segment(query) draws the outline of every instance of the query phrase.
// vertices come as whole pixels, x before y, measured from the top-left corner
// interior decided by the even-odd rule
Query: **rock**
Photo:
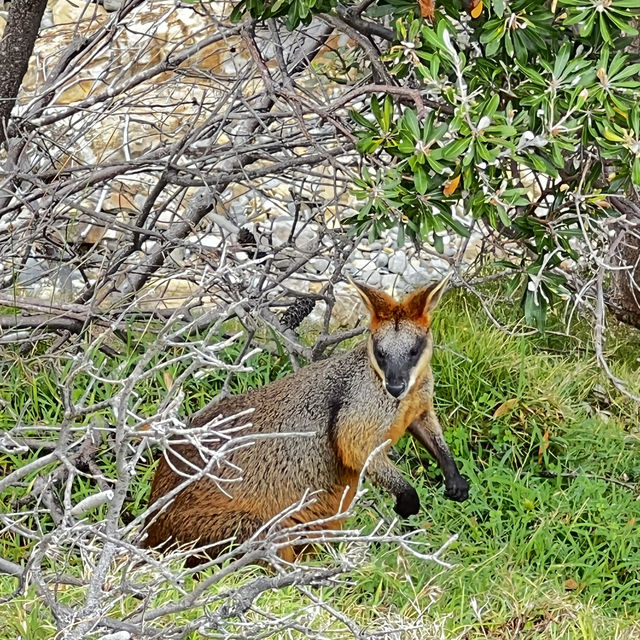
[[[324,316],[326,312],[326,303],[323,301],[318,301],[315,306],[313,310],[302,323],[301,326],[303,330],[302,333],[312,327],[316,328],[323,325],[324,320]]]
[[[363,258],[356,258],[351,261],[351,265],[357,275],[360,272],[366,271],[370,270],[374,268],[374,263],[371,259]]]
[[[107,19],[107,14],[104,8],[97,4],[67,0],[58,0],[51,7],[53,21],[54,25],[73,24],[81,23],[84,30],[91,22],[95,21],[99,24],[92,25],[91,30],[94,30]]]
[[[397,291],[397,285],[400,281],[399,275],[389,274],[384,274],[381,278],[381,288],[388,293],[392,294]]]
[[[433,279],[425,271],[419,271],[409,270],[403,274],[402,278],[411,288],[415,288],[423,286],[429,283]]]
[[[341,225],[339,217],[336,211],[336,207],[327,207],[324,212],[324,222],[328,229],[337,230],[341,229]]]
[[[219,247],[223,239],[220,236],[213,233],[210,233],[205,235],[199,239],[199,243],[204,247],[212,249]]]
[[[382,247],[381,243],[376,242],[371,244],[363,240],[357,247],[356,252],[364,253],[368,254],[372,252],[381,251]]]
[[[397,274],[402,274],[405,270],[407,266],[407,258],[405,252],[402,250],[397,250],[390,258],[388,264],[388,268],[390,272]]]
[[[323,275],[329,268],[330,266],[330,261],[325,258],[312,258],[307,263],[310,269],[317,274]]]
[[[472,237],[466,248],[464,256],[464,260],[469,263],[473,262],[478,256],[482,250],[482,242],[481,238],[476,237]]]
[[[360,296],[350,284],[343,282],[337,282],[334,287],[334,293],[336,301],[333,311],[332,320],[336,327],[352,327],[356,325],[363,311],[361,305]]]
[[[387,267],[389,260],[389,258],[387,254],[383,252],[382,252],[375,258],[375,263],[378,268],[383,268]]]
[[[379,287],[381,282],[381,274],[377,271],[372,271],[367,273],[366,273],[361,276],[361,280],[371,287]]]
[[[294,224],[294,220],[290,217],[286,215],[282,215],[274,220],[271,226],[271,232],[272,246],[277,248],[289,244],[289,240]],[[299,222],[296,226],[293,239],[295,247],[303,251],[313,251],[318,245],[319,241],[318,234],[309,226]]]
[[[103,0],[103,5],[105,10],[108,11],[117,11],[122,6],[123,2],[123,0]]]
[[[116,631],[118,632],[111,633],[104,635],[100,636],[98,640],[130,640],[131,634],[127,631]]]
[[[302,293],[308,293],[310,286],[310,282],[307,278],[294,275],[286,279],[283,283],[286,287],[292,290]]]

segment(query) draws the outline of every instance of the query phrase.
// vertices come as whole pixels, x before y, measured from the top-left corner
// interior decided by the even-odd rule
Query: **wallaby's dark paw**
[[[446,484],[445,497],[454,501],[463,502],[468,498],[469,489],[469,485],[466,479],[463,476],[459,475]]]
[[[420,506],[420,502],[419,497],[416,491],[412,486],[398,496],[397,495],[394,511],[403,518],[406,518],[419,512]]]

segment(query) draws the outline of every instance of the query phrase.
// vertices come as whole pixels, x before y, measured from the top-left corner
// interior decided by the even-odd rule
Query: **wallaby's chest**
[[[407,397],[400,405],[386,434],[386,439],[391,439],[394,445],[399,440],[413,421],[417,419],[424,413],[427,408],[428,399],[417,393]]]

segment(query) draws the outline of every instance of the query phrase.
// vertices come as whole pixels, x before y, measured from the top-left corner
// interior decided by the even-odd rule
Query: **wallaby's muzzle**
[[[388,381],[385,384],[386,389],[389,394],[396,398],[399,398],[405,392],[407,388],[407,384],[404,382],[396,383],[392,383]]]

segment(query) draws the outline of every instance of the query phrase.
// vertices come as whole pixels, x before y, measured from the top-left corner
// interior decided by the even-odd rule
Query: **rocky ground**
[[[264,177],[247,184],[236,182],[224,189],[208,217],[171,253],[173,272],[150,283],[154,293],[140,303],[148,308],[179,306],[197,289],[203,256],[232,260],[237,266],[260,258],[274,261],[280,273],[296,271],[281,284],[294,292],[317,293],[334,277],[336,269],[396,295],[443,277],[454,261],[459,264],[473,260],[481,249],[479,234],[466,241],[443,234],[443,254],[399,240],[397,227],[387,230],[375,242],[362,238],[353,245],[344,265],[336,256],[344,249],[346,231],[343,220],[356,212],[358,203],[350,190],[349,175],[357,154],[343,156],[344,173],[332,166],[321,167],[312,181],[305,176]],[[247,52],[238,36],[202,47],[182,73],[168,73],[144,81],[145,72],[179,45],[193,45],[212,31],[212,23],[229,13],[228,3],[211,3],[213,17],[169,0],[153,0],[132,13],[117,38],[76,69],[73,76],[55,86],[55,99],[45,114],[83,104],[83,117],[48,124],[47,131],[58,143],[48,151],[59,169],[97,164],[131,163],[139,156],[175,142],[186,128],[199,126],[215,111],[224,87],[247,62]],[[144,171],[118,177],[99,189],[90,191],[77,205],[61,202],[57,209],[64,214],[57,228],[65,243],[86,247],[85,251],[116,251],[124,236],[124,228],[137,218],[157,180],[157,172]],[[80,36],[89,37],[106,24],[122,2],[112,0],[97,4],[68,0],[50,0],[19,101],[18,113],[42,94],[61,51]],[[79,271],[73,264],[34,253],[24,256],[16,279],[21,295],[71,301],[100,271],[100,266]],[[331,321],[337,326],[351,326],[358,314],[358,298],[351,286],[337,277],[332,290],[338,301]],[[188,202],[197,190],[189,189],[186,197],[167,202],[158,212],[155,229],[162,232],[181,220]],[[90,101],[116,84],[138,77],[142,78],[127,95],[128,100],[112,104],[107,111]],[[299,78],[299,85],[331,93],[342,86],[318,74],[306,73]],[[333,49],[327,48],[314,63],[331,69]],[[245,96],[262,88],[262,81],[258,76],[244,84]],[[265,33],[263,54],[269,65],[274,64],[270,38]],[[141,257],[153,251],[158,243],[151,238],[141,245]],[[320,302],[309,318],[320,323],[325,308]],[[214,141],[216,145],[234,144],[223,130]],[[453,214],[468,225],[472,220],[460,210]],[[293,34],[285,45],[294,49],[300,44]],[[14,262],[3,264],[5,274],[11,274]],[[319,129],[313,133],[330,138],[332,132]],[[260,272],[259,259],[252,271]]]

